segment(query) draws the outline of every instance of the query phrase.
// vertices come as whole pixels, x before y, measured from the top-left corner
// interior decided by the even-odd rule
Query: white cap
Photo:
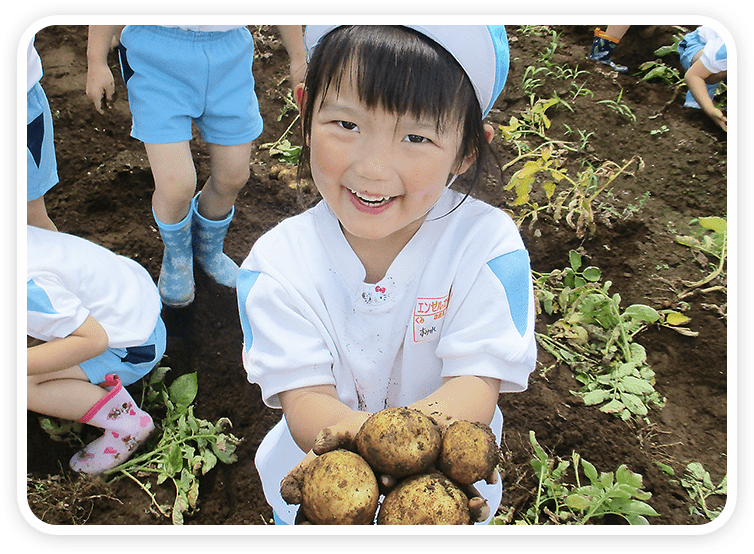
[[[509,50],[506,32],[503,25],[403,25],[423,34],[447,50],[459,63],[470,79],[481,107],[483,118],[487,115],[502,90],[507,78],[509,66]],[[307,25],[305,35],[306,50],[310,53],[322,37],[338,26],[334,25]]]

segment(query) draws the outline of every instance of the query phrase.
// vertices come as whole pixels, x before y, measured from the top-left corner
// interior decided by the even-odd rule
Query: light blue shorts
[[[678,45],[678,50],[682,67],[687,70],[691,67],[695,54],[704,48],[705,44],[701,39],[697,29],[685,35],[684,37]]]
[[[89,379],[94,384],[98,384],[104,381],[107,374],[117,374],[125,387],[132,384],[148,374],[162,358],[166,349],[166,329],[161,317],[160,317],[152,334],[142,345],[134,347],[118,348],[110,348],[102,354],[96,357],[79,364]]]
[[[254,49],[251,34],[245,27],[222,32],[204,32],[157,26],[129,26],[122,31],[119,49],[122,74],[128,90],[129,104],[132,116],[132,136],[142,142],[155,144],[189,141],[192,137],[192,121],[196,124],[206,142],[221,145],[236,145],[251,142],[261,134],[263,125],[255,92],[252,66]]]
[[[27,93],[27,202],[41,197],[59,181],[54,144],[54,138],[52,118],[48,100],[40,83],[36,83]]]

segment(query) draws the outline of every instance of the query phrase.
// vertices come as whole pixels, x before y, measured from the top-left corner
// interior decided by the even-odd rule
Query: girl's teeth
[[[389,197],[373,197],[364,195],[357,192],[351,189],[349,189],[353,194],[363,202],[370,204],[379,204],[389,200]]]

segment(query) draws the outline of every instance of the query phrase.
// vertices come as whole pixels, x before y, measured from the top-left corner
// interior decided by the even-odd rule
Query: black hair
[[[400,116],[408,114],[418,119],[435,118],[437,131],[457,127],[462,135],[460,158],[476,154],[476,167],[472,176],[462,179],[466,174],[459,177],[459,181],[470,180],[467,196],[476,181],[491,150],[485,136],[481,109],[470,80],[458,62],[442,47],[424,35],[407,27],[391,26],[359,26],[339,26],[321,38],[310,57],[305,83],[306,94],[303,109],[303,124],[304,142],[299,170],[299,179],[310,177],[309,141],[313,115],[318,97],[322,102],[331,86],[337,92],[349,68],[360,100],[369,108],[379,107]]]

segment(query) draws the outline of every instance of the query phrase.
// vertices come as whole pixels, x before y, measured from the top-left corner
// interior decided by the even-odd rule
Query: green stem
[[[106,474],[110,474],[116,472],[123,472],[127,469],[137,465],[147,460],[158,457],[159,454],[170,448],[175,444],[183,444],[190,440],[203,439],[208,439],[217,438],[217,435],[213,434],[203,434],[201,435],[194,435],[168,442],[162,446],[158,446],[152,450],[129,460],[117,467],[103,472]]]
[[[126,471],[120,470],[121,473],[135,482],[150,498],[152,502],[156,507],[161,514],[166,517],[170,517],[162,508],[159,504],[154,496],[141,482]]]
[[[277,141],[272,144],[270,148],[271,149],[281,143],[290,131],[294,124],[299,120],[301,114],[297,114],[293,121],[291,123],[285,131],[277,140]]]

